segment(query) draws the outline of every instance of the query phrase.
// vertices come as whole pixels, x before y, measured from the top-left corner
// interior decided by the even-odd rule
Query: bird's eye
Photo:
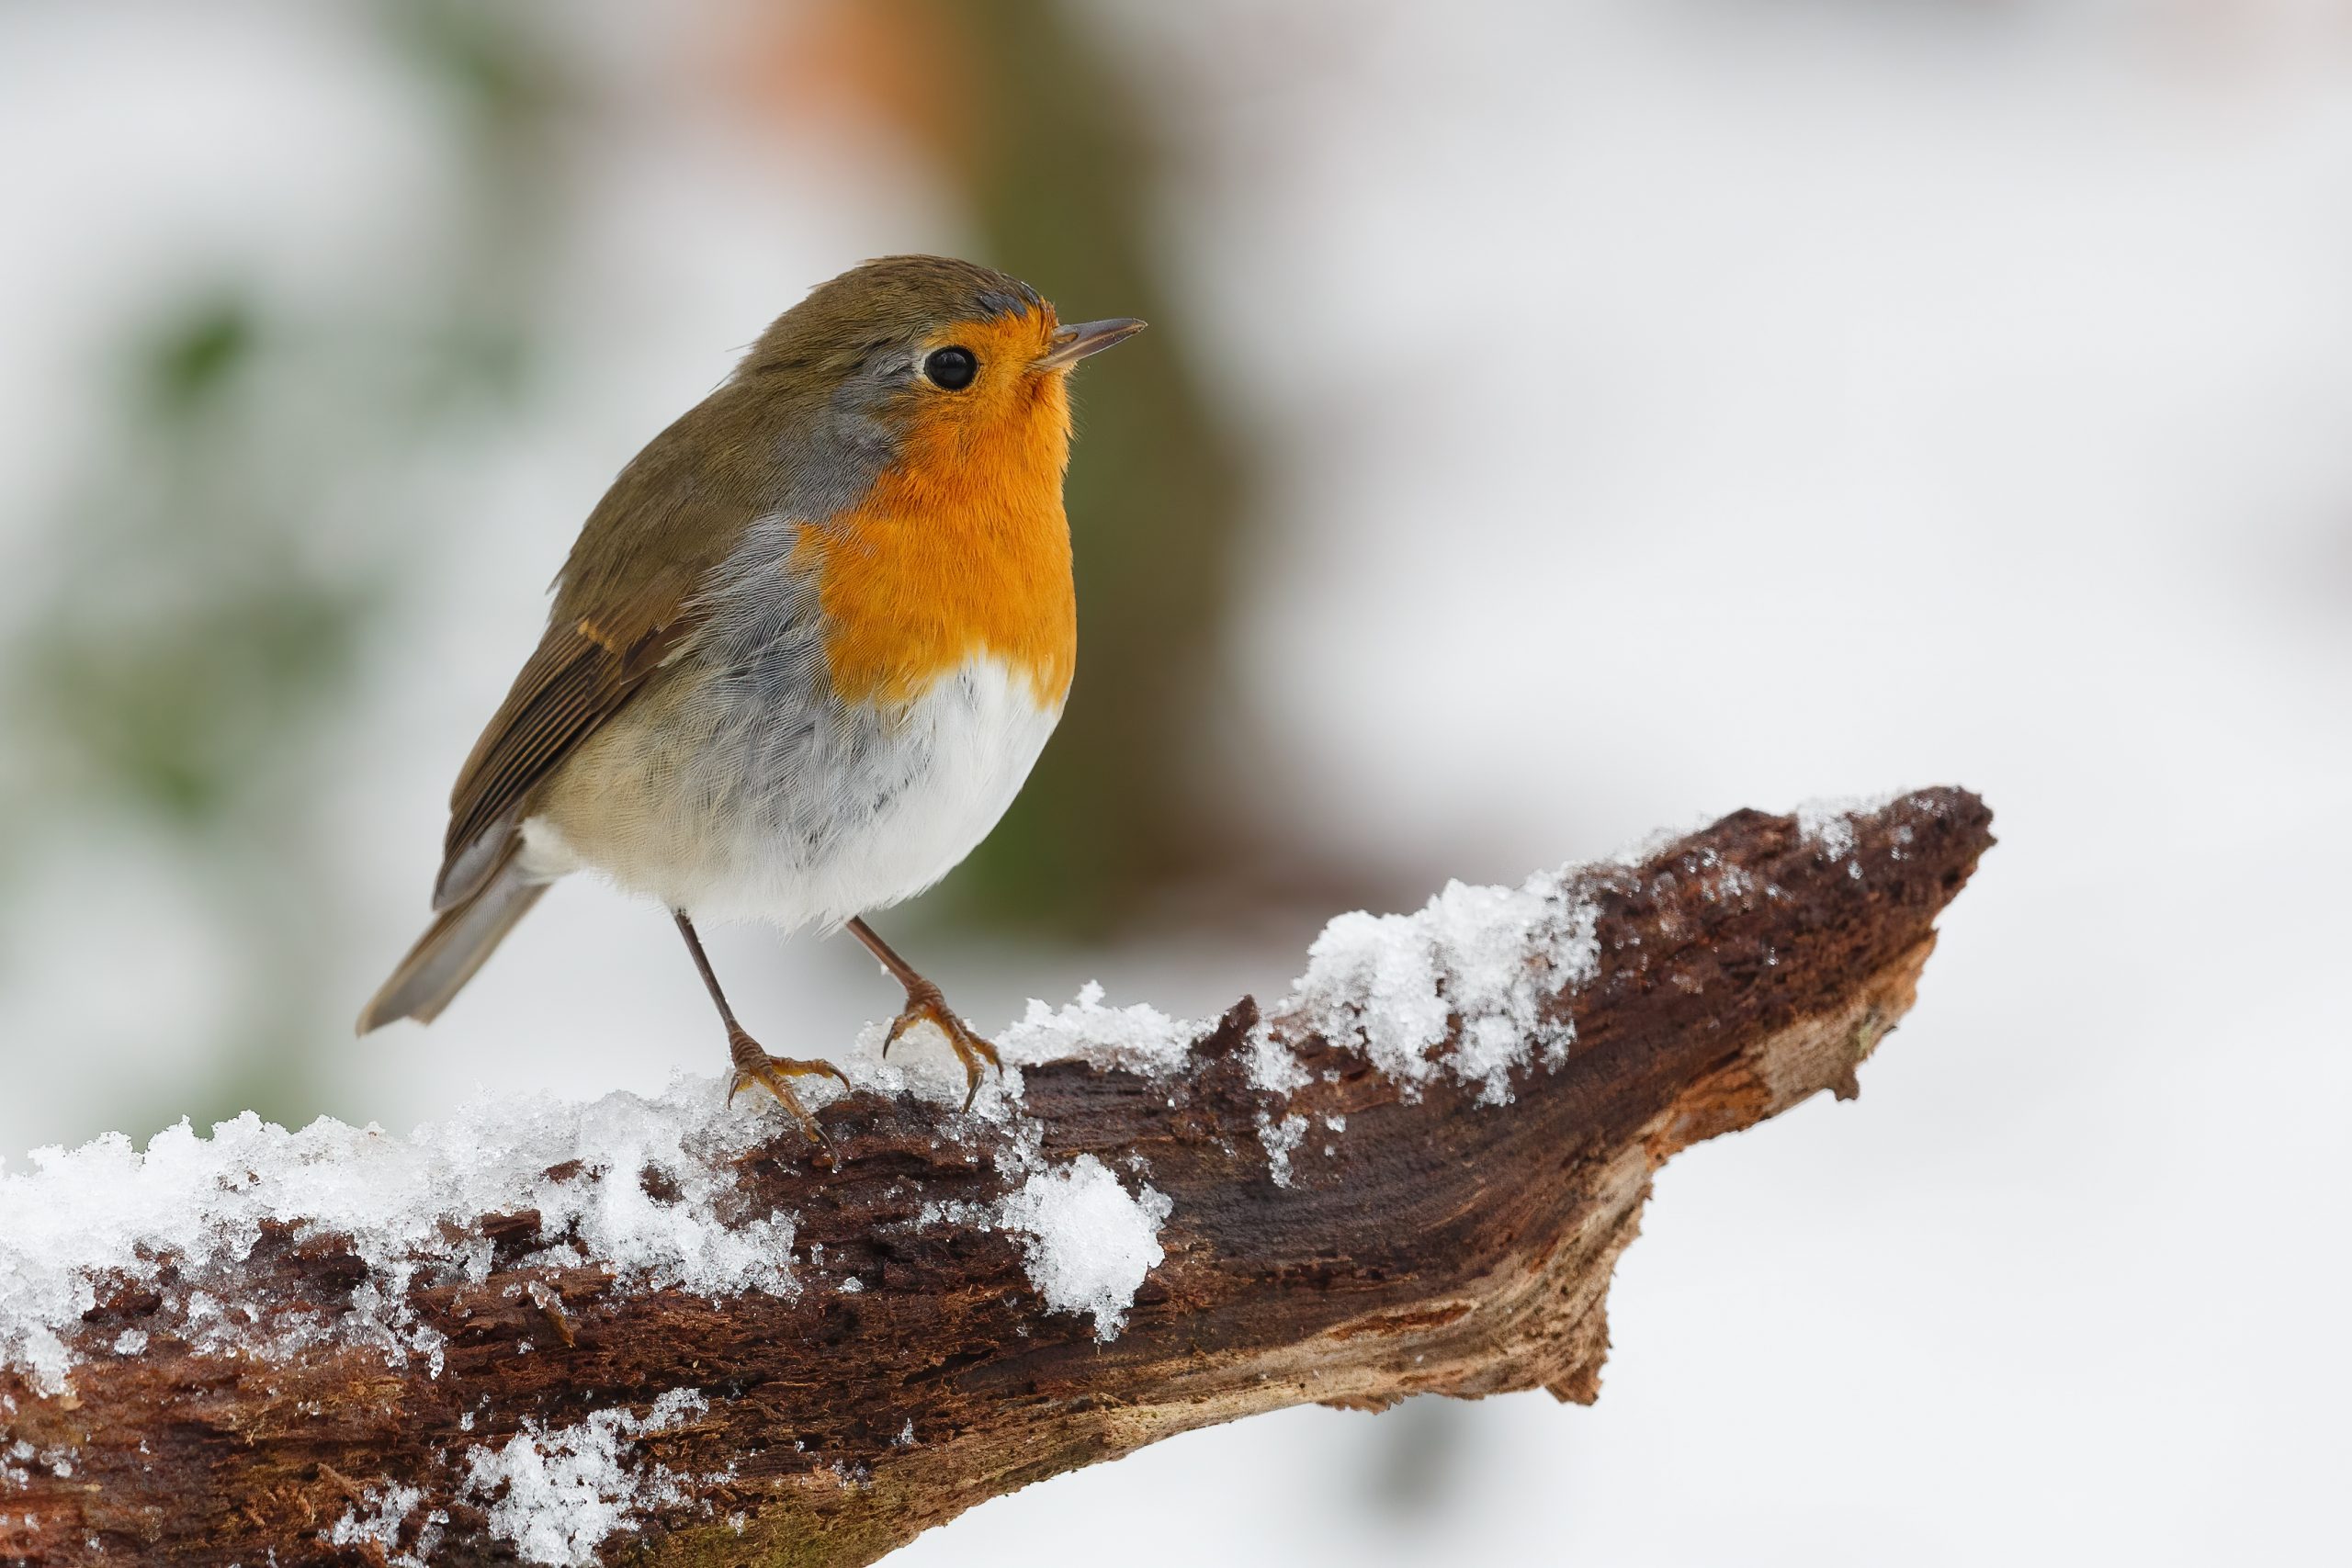
[[[924,374],[933,384],[949,390],[962,389],[972,382],[977,373],[977,359],[969,350],[959,346],[949,346],[933,351],[923,362]]]

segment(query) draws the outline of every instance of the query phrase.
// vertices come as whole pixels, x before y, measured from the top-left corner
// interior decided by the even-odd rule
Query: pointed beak
[[[1118,344],[1145,329],[1146,321],[1129,318],[1117,318],[1063,326],[1051,336],[1047,352],[1033,362],[1032,369],[1064,369],[1090,355]]]

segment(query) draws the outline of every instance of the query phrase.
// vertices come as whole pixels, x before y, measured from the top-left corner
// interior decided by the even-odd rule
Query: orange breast
[[[829,626],[826,651],[834,690],[846,701],[896,704],[912,700],[976,655],[993,656],[1025,676],[1040,706],[1061,703],[1075,673],[1076,620],[1070,544],[1061,493],[1070,427],[1064,376],[1025,370],[1051,323],[1033,317],[979,324],[958,332],[956,341],[976,347],[991,371],[964,397],[936,396],[909,429],[899,457],[855,509],[804,531],[792,556],[795,568],[813,573]]]

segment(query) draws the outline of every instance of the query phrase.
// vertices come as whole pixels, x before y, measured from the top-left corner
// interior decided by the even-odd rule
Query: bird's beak
[[[1090,355],[1112,346],[1142,331],[1148,323],[1138,319],[1117,318],[1063,326],[1056,331],[1049,341],[1048,351],[1033,363],[1033,369],[1063,369]]]

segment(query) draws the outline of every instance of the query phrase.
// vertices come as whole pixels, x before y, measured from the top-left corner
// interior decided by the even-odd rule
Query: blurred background
[[[939,249],[1013,269],[1077,317],[1142,314],[1156,330],[1084,374],[1075,472],[1083,671],[1067,720],[1013,818],[939,891],[882,922],[985,1028],[1086,981],[1194,1015],[1285,985],[1329,913],[1416,905],[1447,876],[1501,881],[1736,808],[1950,781],[1988,796],[2002,841],[1949,918],[1917,1010],[1847,1106],[1819,1102],[1671,1165],[1620,1273],[1601,1404],[1416,1402],[1377,1417],[1307,1409],[1194,1435],[982,1507],[902,1553],[910,1566],[1046,1562],[1665,1564],[2261,1561],[2321,1555],[2346,1468],[2352,1067],[2352,5],[2343,0],[960,0],[11,3],[0,22],[0,1153],[255,1109],[407,1128],[488,1086],[594,1095],[720,1066],[699,987],[660,912],[582,884],[554,893],[440,1024],[352,1040],[347,1021],[422,924],[450,777],[543,624],[545,583],[612,473],[809,286],[871,254]],[[898,998],[850,945],[727,930],[713,945],[750,1026],[779,1052],[829,1051]]]

